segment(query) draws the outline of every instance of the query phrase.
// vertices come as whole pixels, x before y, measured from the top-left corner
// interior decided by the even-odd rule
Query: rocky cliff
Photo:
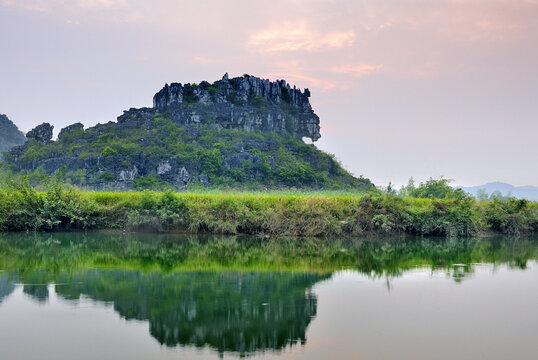
[[[373,186],[367,179],[355,178],[344,170],[333,157],[302,141],[305,136],[315,141],[320,138],[319,119],[309,103],[310,92],[292,87],[283,80],[273,82],[248,75],[230,79],[226,76],[211,84],[204,81],[199,84],[167,84],[153,97],[153,108],[130,109],[117,118],[117,122],[102,124],[86,129],[80,122],[61,129],[57,140],[52,142],[52,125],[43,123],[27,134],[28,142],[12,149],[6,159],[10,167],[23,174],[52,174],[60,172],[65,179],[75,184],[98,189],[160,188],[171,187],[179,189],[196,184],[201,185],[255,187],[368,188]]]
[[[307,137],[315,141],[320,138],[319,118],[314,112],[309,102],[310,93],[307,88],[303,91],[291,86],[284,80],[271,81],[248,75],[230,79],[226,73],[222,79],[211,84],[205,81],[198,84],[184,84],[178,83],[166,84],[153,98],[153,108],[131,109],[118,118],[118,122],[126,122],[137,117],[151,117],[159,113],[166,113],[171,115],[174,123],[186,126],[194,124],[217,124],[226,129],[243,129],[249,131],[264,131],[287,132],[299,138]]]
[[[7,151],[13,147],[25,143],[26,139],[24,135],[10,119],[6,115],[0,114],[0,153]],[[1,159],[1,153],[0,156]]]

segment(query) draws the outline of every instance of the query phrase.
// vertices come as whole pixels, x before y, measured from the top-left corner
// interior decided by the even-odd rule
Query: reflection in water
[[[33,299],[40,303],[44,303],[48,300],[49,296],[48,283],[48,275],[45,271],[41,270],[28,272],[24,279],[24,283],[23,292],[29,296]]]
[[[49,296],[48,288],[46,284],[26,284],[28,285],[24,285],[23,292],[40,303],[45,303],[47,300]]]
[[[495,265],[506,264],[511,268],[525,269],[529,260],[538,258],[536,238],[448,239],[400,238],[396,239],[340,240],[309,239],[268,241],[257,239],[231,237],[225,238],[157,237],[80,234],[0,234],[0,307],[13,292],[17,283],[22,283],[24,294],[41,304],[46,303],[50,296],[48,284],[54,284],[55,294],[72,304],[78,302],[82,297],[113,305],[114,310],[127,320],[135,319],[148,322],[151,336],[167,347],[191,345],[215,349],[220,355],[230,352],[246,355],[269,350],[281,350],[289,345],[306,342],[306,331],[317,312],[317,298],[311,290],[316,283],[330,277],[335,268],[348,268],[363,273],[370,279],[384,278],[388,289],[392,280],[417,267],[429,267],[432,271],[442,270],[457,283],[474,274],[476,262],[489,262]],[[273,271],[279,267],[286,271]]]
[[[266,350],[280,350],[289,345],[306,343],[306,329],[316,315],[317,299],[311,291],[312,285],[330,275],[282,272],[181,272],[166,274],[155,272],[143,273],[139,271],[114,269],[87,269],[70,272],[65,271],[47,279],[52,283],[56,283],[55,293],[65,300],[77,302],[82,296],[98,301],[113,304],[114,310],[127,320],[149,321],[151,335],[165,346],[192,345],[199,347],[209,346],[222,354],[226,351],[235,352],[243,355]],[[29,281],[43,280],[44,271],[27,272],[21,280],[29,283],[23,285],[23,292],[39,303],[45,302],[49,295],[46,283],[33,284]],[[11,274],[11,282],[5,273],[0,278],[0,296],[8,296],[14,289],[15,274]]]
[[[5,298],[11,294],[15,288],[14,282],[10,281],[10,280],[7,274],[3,272],[0,272],[0,306],[2,302],[4,298]]]
[[[452,269],[454,280],[459,281],[472,273],[473,263],[507,264],[511,267],[524,269],[528,260],[538,258],[538,237],[506,237],[466,239],[458,238],[412,238],[326,239],[265,239],[246,237],[163,235],[145,234],[117,235],[72,233],[56,234],[10,234],[0,233],[0,270],[15,270],[21,274],[38,269],[44,270],[48,273],[58,273],[63,270],[85,267],[110,267],[152,269],[167,272],[178,270],[249,270],[280,271],[284,270],[325,273],[345,268],[354,269],[373,277],[400,276],[406,271],[418,267],[430,267],[434,269]],[[465,265],[455,270],[454,264]],[[36,284],[45,282],[35,280]]]
[[[67,299],[78,299],[82,294],[95,300],[113,303],[116,311],[126,319],[149,320],[151,335],[161,343],[170,346],[183,345],[210,346],[220,352],[231,351],[243,354],[266,349],[280,349],[295,342],[306,343],[305,331],[311,320],[316,314],[316,298],[310,291],[312,284],[325,277],[313,274],[277,273],[203,272],[184,272],[165,275],[158,273],[143,274],[137,271],[111,270],[88,270],[69,275],[63,274],[58,280],[68,285],[56,286],[56,293]]]

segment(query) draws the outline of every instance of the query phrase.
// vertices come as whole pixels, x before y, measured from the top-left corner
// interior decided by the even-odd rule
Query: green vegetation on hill
[[[42,192],[38,192],[26,182],[11,184],[2,188],[0,192],[0,231],[24,231],[28,230],[49,231],[84,229],[108,229],[171,232],[242,234],[285,236],[361,236],[373,234],[404,234],[450,236],[470,236],[487,232],[509,234],[536,233],[538,229],[538,204],[514,199],[507,201],[479,202],[459,191],[454,191],[442,199],[426,199],[402,197],[376,192],[365,194],[294,194],[224,193],[209,194],[162,192],[81,192],[72,188],[66,189],[55,181],[49,181]]]
[[[7,164],[2,171],[15,175],[28,175],[35,186],[41,176],[59,171],[64,181],[83,187],[104,189],[117,187],[127,183],[117,179],[133,177],[126,187],[141,190],[145,189],[160,190],[185,184],[191,188],[202,185],[213,187],[239,187],[252,189],[294,187],[322,189],[347,189],[368,190],[374,187],[368,179],[354,177],[344,170],[335,158],[289,134],[263,131],[249,132],[242,129],[225,129],[212,125],[180,126],[165,115],[154,116],[151,124],[137,124],[136,119],[128,127],[111,123],[84,130],[80,128],[65,134],[57,141],[45,143],[34,140],[29,141],[21,157],[6,156]]]

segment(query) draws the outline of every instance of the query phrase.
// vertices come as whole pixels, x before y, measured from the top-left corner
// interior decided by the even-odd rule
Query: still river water
[[[0,359],[204,359],[248,357],[274,359],[538,359],[538,238],[457,239],[275,240],[226,237],[78,234],[0,234]]]

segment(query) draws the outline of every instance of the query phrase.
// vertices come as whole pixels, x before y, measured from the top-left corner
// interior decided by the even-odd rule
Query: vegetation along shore
[[[454,190],[447,185],[445,180],[432,180],[399,195],[378,191],[363,193],[332,192],[302,193],[275,192],[271,193],[242,192],[188,193],[168,191],[118,192],[90,192],[67,186],[53,179],[48,179],[40,190],[30,186],[27,181],[12,182],[2,185],[0,191],[0,231],[51,231],[98,230],[143,231],[230,234],[245,234],[267,236],[356,236],[404,234],[438,236],[471,236],[493,234],[530,234],[538,232],[538,204],[522,199],[479,201],[459,190]]]

